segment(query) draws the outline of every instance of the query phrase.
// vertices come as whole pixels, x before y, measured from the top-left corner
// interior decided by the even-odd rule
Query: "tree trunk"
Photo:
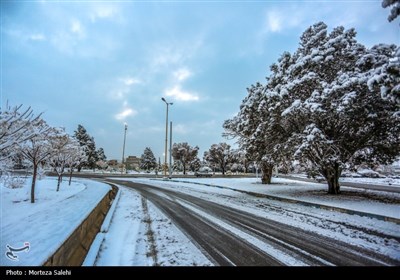
[[[71,184],[73,170],[73,168],[71,168],[70,170],[69,183],[69,187]]]
[[[38,166],[35,162],[33,165],[33,174],[31,188],[31,203],[34,203],[35,201],[35,186],[37,174],[37,170]]]
[[[337,162],[333,166],[327,167],[321,171],[322,174],[328,183],[328,194],[340,194],[340,188],[339,179],[342,170]]]
[[[56,190],[58,193],[60,185],[61,181],[61,175],[58,175],[57,189]]]
[[[183,175],[186,175],[186,163],[183,163]]]
[[[273,165],[263,163],[261,164],[262,178],[261,177],[262,184],[271,184],[273,169]]]

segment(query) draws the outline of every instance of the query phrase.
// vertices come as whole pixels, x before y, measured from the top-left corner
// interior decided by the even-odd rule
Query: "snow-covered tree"
[[[103,148],[99,148],[96,153],[97,153],[97,159],[102,161],[106,161],[107,159],[107,157],[106,156]]]
[[[388,21],[390,22],[397,18],[400,14],[400,0],[383,0],[382,3],[382,7],[385,8],[391,7],[390,15],[388,17]]]
[[[37,135],[37,131],[32,128],[41,121],[41,114],[34,116],[33,111],[30,107],[22,110],[22,104],[18,106],[12,107],[7,104],[5,106],[0,108],[0,171],[7,169],[12,162],[12,157],[15,155],[16,147]]]
[[[72,177],[73,172],[75,168],[77,168],[82,165],[83,162],[86,162],[87,158],[86,153],[84,147],[80,145],[80,144],[76,138],[70,138],[69,151],[70,157],[68,157],[66,162],[66,166],[68,166],[69,174],[69,185],[71,185]]]
[[[190,162],[189,167],[191,171],[198,171],[201,167],[201,162],[200,160],[197,156]]]
[[[225,122],[224,126],[228,134],[239,137],[239,145],[252,155],[256,161],[269,167],[286,161],[295,159],[312,174],[321,174],[328,181],[328,193],[336,194],[340,192],[339,177],[343,168],[364,162],[373,165],[377,163],[391,163],[400,152],[399,106],[396,98],[398,81],[397,74],[391,67],[389,71],[377,69],[393,61],[393,53],[395,46],[376,46],[369,50],[355,40],[356,32],[352,29],[346,30],[342,27],[336,28],[328,34],[327,27],[322,21],[308,28],[301,37],[299,49],[292,55],[284,52],[277,64],[271,65],[271,74],[267,79],[268,83],[264,86],[258,85],[251,88],[236,117]]]
[[[95,143],[94,138],[89,135],[86,130],[82,125],[78,125],[78,127],[74,134],[75,138],[79,141],[80,145],[85,148],[84,149],[86,154],[87,159],[84,163],[83,161],[79,167],[78,165],[78,172],[80,171],[82,167],[86,167],[88,168],[95,169],[96,168],[97,156],[96,147]]]
[[[35,188],[36,180],[38,172],[39,165],[44,163],[53,153],[53,148],[50,142],[51,137],[53,137],[56,133],[55,129],[49,127],[45,121],[41,119],[40,121],[36,122],[31,128],[34,132],[36,136],[31,138],[24,142],[18,144],[18,150],[24,157],[27,160],[32,164],[33,168],[33,175],[31,187],[31,203],[35,203]]]
[[[357,63],[357,66],[361,68],[368,78],[368,83],[369,90],[379,93],[383,99],[388,99],[399,104],[396,114],[400,114],[400,48],[393,45],[380,44],[374,46],[370,49],[361,57]]]
[[[248,169],[251,163],[251,159],[250,159],[248,154],[245,150],[239,149],[237,149],[232,151],[233,157],[237,167],[238,171],[241,171],[245,173],[248,173]],[[234,167],[233,167],[234,169],[236,168]]]
[[[328,183],[328,192],[332,194],[340,193],[339,177],[343,168],[347,164],[355,164],[363,161],[372,164],[379,162],[389,163],[400,153],[400,127],[395,115],[398,108],[396,103],[382,98],[378,90],[371,91],[366,82],[367,73],[360,67],[360,63],[368,52],[365,47],[355,41],[356,32],[352,29],[346,30],[342,27],[335,28],[329,35],[325,23],[318,23],[306,30],[301,39],[301,47],[295,54],[293,64],[289,69],[286,82],[280,87],[290,94],[283,97],[288,105],[282,112],[282,126],[291,134],[287,141],[294,150],[295,157],[302,162],[308,161],[312,163],[312,169],[324,176]]]
[[[157,167],[157,162],[152,151],[149,147],[146,147],[143,154],[142,154],[140,162],[140,168],[144,170],[149,170],[153,169]]]
[[[107,169],[108,165],[107,160],[107,158],[104,152],[104,150],[103,148],[99,148],[96,152],[96,156],[97,160],[96,162],[96,166],[101,169]]]
[[[204,160],[208,162],[209,163],[214,164],[221,169],[223,175],[225,175],[225,173],[227,169],[228,164],[231,162],[232,158],[232,153],[230,149],[230,145],[226,143],[221,143],[217,144],[212,144],[209,150],[204,152]]]
[[[75,148],[72,141],[71,137],[62,129],[57,129],[54,134],[49,140],[52,146],[53,151],[48,161],[50,165],[57,174],[58,178],[57,183],[57,187],[56,191],[59,191],[60,185],[61,184],[63,175],[71,157],[75,154],[73,150]]]
[[[197,156],[199,148],[198,146],[193,147],[191,146],[186,142],[181,142],[183,143],[174,143],[172,147],[172,156],[175,162],[179,161],[181,164],[183,168],[183,174],[186,174],[186,171],[191,162],[197,158]]]
[[[172,165],[172,170],[177,171],[175,172],[179,172],[183,171],[183,166],[181,162],[179,161],[174,161]]]
[[[224,135],[227,137],[233,137],[238,139],[238,143],[241,151],[245,153],[244,161],[247,161],[247,165],[253,162],[257,162],[262,171],[262,183],[267,184],[271,183],[273,168],[279,161],[282,157],[283,150],[277,147],[280,143],[283,131],[280,127],[279,122],[280,118],[276,108],[275,108],[277,97],[267,92],[268,88],[259,83],[247,89],[248,94],[243,101],[238,114],[232,119],[225,121],[224,126],[225,131]],[[285,53],[282,57],[279,65],[273,65],[271,68],[272,72],[276,72],[280,69],[291,59],[289,54]]]

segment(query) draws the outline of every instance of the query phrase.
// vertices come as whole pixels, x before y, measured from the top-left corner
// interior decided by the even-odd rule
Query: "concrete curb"
[[[304,201],[288,198],[271,195],[252,192],[235,189],[229,187],[216,185],[212,184],[207,184],[189,181],[176,180],[170,179],[166,180],[160,179],[152,179],[150,180],[166,181],[183,183],[187,183],[206,186],[213,187],[235,191],[258,197],[266,198],[279,201],[307,206],[326,210],[339,212],[364,217],[374,218],[380,220],[392,222],[400,225],[400,219],[381,215],[354,210],[333,206],[326,205]]]
[[[103,182],[117,188],[117,193],[107,214],[101,226],[100,230],[96,236],[82,264],[82,266],[94,266],[98,253],[103,242],[105,237],[105,234],[108,232],[111,221],[120,198],[121,192],[118,186],[107,182]]]
[[[114,199],[117,191],[116,187],[112,186],[109,190],[80,224],[60,246],[42,265],[45,266],[79,266],[83,263],[94,240],[101,228],[101,226],[111,206],[111,203]]]

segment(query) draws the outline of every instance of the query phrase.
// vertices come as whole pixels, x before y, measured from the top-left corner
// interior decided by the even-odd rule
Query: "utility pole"
[[[123,146],[122,159],[122,163],[121,174],[123,174],[124,168],[124,157],[125,149],[126,137],[127,129],[127,125],[125,122],[124,137]]]
[[[165,143],[165,148],[164,167],[164,177],[167,178],[167,155],[168,131],[168,113],[169,105],[173,105],[173,103],[170,103],[166,101],[164,97],[162,97],[161,100],[165,103],[167,107],[166,108],[166,126]]]

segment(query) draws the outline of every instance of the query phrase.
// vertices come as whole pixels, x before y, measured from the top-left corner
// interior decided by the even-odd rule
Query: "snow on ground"
[[[38,266],[43,264],[60,246],[90,213],[98,203],[110,189],[110,186],[103,183],[81,179],[74,179],[69,187],[66,179],[61,185],[59,192],[56,192],[57,180],[52,178],[47,178],[36,181],[36,200],[34,204],[30,203],[30,189],[31,179],[26,180],[23,188],[9,189],[0,184],[1,196],[1,210],[0,215],[1,219],[0,230],[0,250],[1,254],[0,261],[0,266]],[[13,261],[7,258],[5,254],[7,250],[6,245],[14,247],[23,247],[25,242],[30,242],[30,247],[29,252],[24,251],[18,254],[19,260]]]
[[[123,186],[119,186],[121,193],[120,198],[113,215],[109,229],[100,248],[95,264],[97,266],[150,266],[154,265],[169,266],[191,266],[198,265],[203,266],[212,264],[186,236],[163,214],[157,208],[147,201],[142,198],[138,193],[133,190]]]
[[[271,185],[265,185],[261,184],[260,179],[254,178],[241,178],[237,179],[227,178],[195,178],[175,179],[178,181],[192,182],[204,184],[211,184],[237,190],[246,191],[275,196],[299,200],[314,203],[342,208],[392,217],[400,219],[400,194],[369,190],[358,189],[349,187],[341,187],[342,195],[336,196],[327,194],[327,184],[305,182],[274,177]]]
[[[160,180],[142,179],[129,179],[135,182],[138,182],[190,194],[194,196],[270,219],[307,230],[329,237],[372,250],[391,257],[400,260],[400,225],[372,218],[359,216],[316,208],[257,197],[232,190],[219,188],[211,186],[198,185],[191,183],[176,182]],[[309,183],[297,182],[290,180],[278,180],[279,184],[268,186],[258,184],[258,179],[241,178],[243,179],[203,178],[190,180],[185,178],[180,180],[213,184],[218,185],[225,185],[232,188],[269,193],[270,191],[275,189],[275,195],[280,189],[286,190],[286,194],[290,193],[290,189],[296,191],[296,186],[304,191]],[[326,191],[326,186],[319,184],[315,184],[314,188]],[[383,207],[382,203],[371,201],[370,204],[379,208],[378,204]],[[288,181],[292,181],[293,185],[284,185]],[[398,205],[398,201],[394,206]],[[324,202],[320,200],[319,203]]]
[[[360,178],[342,177],[344,178],[340,178],[340,182],[345,183],[345,182],[360,183],[366,184],[381,185],[386,186],[399,187],[400,189],[400,179],[390,178],[389,177],[385,178]]]
[[[339,180],[342,183],[348,182],[355,183],[378,185],[387,186],[400,187],[400,178],[393,178],[389,177],[381,178],[374,178],[362,177],[360,174],[354,173],[355,177],[340,177]],[[290,174],[291,177],[295,177],[299,178],[308,179],[308,178],[306,174],[299,173],[297,174]]]

